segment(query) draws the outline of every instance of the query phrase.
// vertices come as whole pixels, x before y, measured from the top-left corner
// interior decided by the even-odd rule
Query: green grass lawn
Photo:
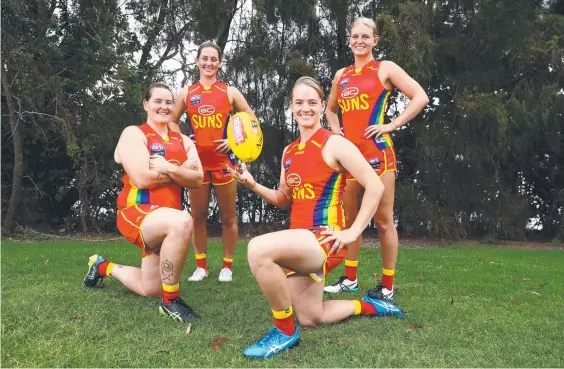
[[[406,319],[355,317],[343,323],[314,329],[302,329],[300,346],[266,361],[243,359],[241,350],[262,336],[272,324],[271,312],[246,263],[246,245],[240,244],[234,262],[234,282],[221,285],[216,279],[221,265],[221,248],[218,242],[211,243],[208,250],[210,277],[199,284],[186,282],[195,265],[191,252],[181,282],[182,296],[203,318],[192,325],[190,335],[186,335],[186,325],[174,322],[158,315],[158,300],[139,297],[129,292],[117,280],[107,279],[103,289],[87,290],[82,283],[89,255],[97,252],[117,263],[140,265],[140,250],[126,243],[44,242],[30,244],[2,242],[1,279],[2,296],[1,307],[1,367],[564,367],[564,252],[557,250],[506,249],[459,243],[447,248],[401,249],[396,278],[396,300],[406,313]],[[359,266],[360,292],[343,295],[348,299],[360,298],[374,283],[373,273],[381,269],[379,249],[363,249]],[[331,282],[343,273],[341,266],[329,276]],[[211,341],[221,337],[228,339],[214,348]]]

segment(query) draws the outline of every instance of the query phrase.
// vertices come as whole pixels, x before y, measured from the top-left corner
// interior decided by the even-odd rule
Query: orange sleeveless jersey
[[[175,184],[149,189],[140,189],[134,186],[126,172],[122,179],[123,186],[124,186],[117,199],[117,206],[119,210],[138,204],[147,204],[156,205],[178,209],[182,209],[181,198],[182,188]],[[159,135],[146,123],[138,127],[145,135],[147,139],[147,148],[151,155],[155,154],[162,155],[168,161],[178,166],[182,165],[187,159],[182,137],[179,133],[169,130],[169,139],[165,140]]]
[[[376,139],[372,138],[368,139],[364,138],[364,132],[367,127],[373,125],[383,124],[387,102],[391,92],[382,85],[378,76],[378,72],[381,62],[372,60],[359,70],[355,69],[354,65],[345,68],[339,81],[338,92],[338,104],[341,110],[344,136],[356,145],[366,158],[376,156],[381,151],[393,146],[391,137],[387,132]]]
[[[200,82],[188,87],[188,93],[185,102],[187,112],[197,144],[197,148],[204,171],[210,170],[225,169],[225,163],[233,163],[234,155],[231,159],[228,155],[219,153],[215,151],[218,145],[212,141],[227,138],[227,124],[231,111],[231,107],[228,96],[228,86],[218,81],[208,87],[203,86]]]
[[[293,199],[290,217],[290,228],[310,228],[322,226],[331,226],[338,230],[344,228],[345,222],[342,200],[342,195],[345,184],[344,174],[328,166],[323,159],[321,151],[328,138],[334,133],[321,127],[305,144],[299,145],[299,139],[289,145],[283,158],[285,173],[284,177],[287,184],[291,189]]]

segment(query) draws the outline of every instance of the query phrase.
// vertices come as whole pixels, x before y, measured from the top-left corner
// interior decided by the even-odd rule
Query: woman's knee
[[[179,215],[170,220],[169,233],[172,233],[184,235],[188,237],[190,236],[193,229],[194,222],[192,218],[189,214],[185,212],[181,212]]]
[[[253,269],[259,267],[269,260],[271,261],[271,258],[269,257],[268,248],[264,241],[264,238],[259,236],[254,238],[249,241],[247,253],[248,257],[249,266]]]
[[[298,322],[300,326],[310,328],[314,328],[322,324],[323,324],[322,318],[321,315],[313,314],[297,314]]]
[[[156,284],[145,284],[142,286],[142,290],[140,295],[143,297],[161,297],[162,293],[162,287],[160,283]]]
[[[377,214],[374,220],[376,228],[377,228],[378,232],[385,232],[395,227],[393,217],[393,211],[390,212],[385,214]]]
[[[193,221],[195,225],[206,225],[208,216],[208,210],[207,208],[199,211],[194,209],[192,209],[192,211]]]
[[[234,215],[224,215],[222,218],[222,228],[233,229],[233,228],[237,228],[237,223],[236,214],[232,214]]]

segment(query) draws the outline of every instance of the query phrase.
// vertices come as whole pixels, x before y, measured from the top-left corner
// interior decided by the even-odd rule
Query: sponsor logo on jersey
[[[209,116],[214,114],[215,113],[215,109],[213,106],[209,105],[203,105],[198,108],[198,113],[203,116]]]
[[[287,185],[290,187],[298,187],[301,185],[302,181],[301,177],[298,174],[294,173],[290,173],[292,174],[288,174],[286,178]]]
[[[292,162],[292,160],[293,159],[289,158],[285,161],[284,165],[285,171],[289,171],[288,170]]]
[[[374,170],[375,169],[380,169],[381,165],[381,163],[380,159],[376,157],[377,158],[372,158],[368,160],[368,162]]]
[[[334,232],[334,227],[332,226],[323,226],[320,228],[324,228],[324,231],[330,232]]]
[[[201,95],[193,95],[195,96],[191,96],[189,102],[190,105],[197,105],[201,103]]]
[[[376,140],[377,143],[382,143],[386,142],[386,138],[383,136],[379,136]]]
[[[341,92],[341,97],[344,99],[351,99],[357,96],[359,92],[359,89],[356,87],[351,87],[347,88]]]
[[[339,88],[343,88],[347,85],[350,80],[350,78],[344,78],[346,79],[342,79],[339,85]]]
[[[151,155],[160,155],[164,157],[165,155],[165,149],[163,144],[158,143],[154,143],[153,145],[152,143],[150,147]]]

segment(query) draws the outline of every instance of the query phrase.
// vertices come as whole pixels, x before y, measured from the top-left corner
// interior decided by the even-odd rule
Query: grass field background
[[[141,298],[127,291],[117,280],[106,279],[104,289],[86,290],[82,283],[89,255],[98,252],[113,262],[139,266],[140,250],[126,243],[48,242],[25,243],[2,242],[1,277],[2,298],[1,305],[1,367],[564,367],[564,251],[516,249],[459,243],[446,247],[401,249],[396,276],[396,300],[406,313],[406,319],[355,317],[342,323],[313,329],[302,329],[300,346],[268,360],[249,360],[242,357],[241,350],[264,335],[272,323],[270,310],[247,265],[245,244],[241,242],[234,260],[234,282],[221,285],[217,280],[222,256],[220,242],[211,242],[208,249],[209,278],[198,284],[185,281],[195,267],[192,250],[186,264],[181,283],[182,296],[203,318],[192,324],[190,334],[186,335],[186,325],[174,322],[158,315],[158,299]],[[367,289],[374,286],[374,273],[381,270],[379,249],[362,249],[359,267],[360,292],[341,295],[346,299],[361,298]],[[331,282],[343,273],[341,266],[328,277]],[[214,346],[214,338],[228,339]]]

